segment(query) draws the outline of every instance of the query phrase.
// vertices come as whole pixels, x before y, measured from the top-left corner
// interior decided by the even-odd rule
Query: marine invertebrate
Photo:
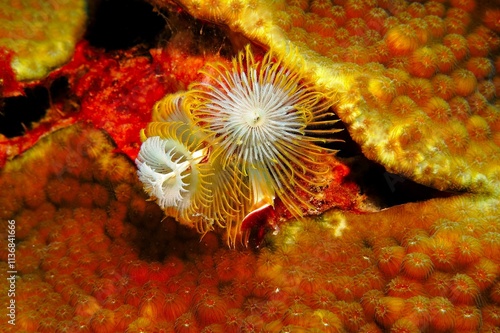
[[[439,97],[447,101],[453,97],[455,95],[454,86],[453,80],[447,75],[442,74],[438,74],[433,77],[431,81],[434,89],[434,93]]]
[[[148,318],[152,320],[156,320],[164,318],[165,306],[165,293],[161,290],[154,287],[143,291],[143,295],[141,295],[141,300],[138,307],[138,312],[141,317]]]
[[[219,277],[213,263],[224,257],[230,257],[233,264],[240,262],[240,251],[230,254],[214,234],[208,232],[204,239],[208,244],[199,242],[199,236],[168,218],[161,223],[162,213],[155,204],[146,202],[134,173],[134,167],[121,156],[114,154],[115,149],[100,132],[84,127],[69,129],[71,140],[61,140],[61,133],[46,138],[40,143],[53,142],[49,149],[35,150],[10,162],[0,173],[1,216],[30,223],[20,223],[19,249],[24,253],[33,246],[42,253],[54,241],[65,243],[52,261],[44,254],[42,266],[30,273],[22,272],[18,279],[20,312],[41,308],[41,302],[52,305],[39,316],[49,316],[38,326],[53,332],[60,321],[59,330],[88,329],[91,317],[75,316],[73,307],[64,303],[76,304],[78,295],[93,293],[95,284],[90,283],[106,275],[116,286],[115,297],[123,302],[115,311],[116,331],[173,329],[164,319],[138,318],[138,307],[142,300],[144,288],[159,288],[182,296],[184,310],[196,323],[195,332],[202,331],[194,306],[202,299],[207,286],[201,286],[194,301],[193,292],[200,283],[210,284],[220,296],[232,295],[227,304],[226,331],[237,331],[244,324],[246,329],[261,327],[278,330],[285,326],[283,316],[263,318],[255,314],[267,301],[280,299],[288,306],[292,303],[305,304],[312,312],[312,321],[302,321],[303,327],[285,328],[299,330],[314,327],[322,330],[351,331],[415,330],[415,326],[422,331],[478,330],[482,320],[481,330],[494,330],[498,324],[498,317],[492,308],[499,304],[498,261],[500,251],[497,188],[498,180],[497,151],[491,137],[498,138],[497,101],[488,99],[482,108],[476,91],[464,99],[451,89],[446,98],[451,110],[450,121],[442,123],[431,120],[416,103],[410,105],[411,113],[387,112],[392,100],[407,95],[410,74],[398,69],[403,79],[393,83],[398,91],[382,95],[377,85],[369,82],[397,73],[386,69],[387,62],[374,66],[359,66],[352,63],[337,65],[308,46],[308,34],[304,29],[301,44],[290,35],[280,38],[281,28],[274,30],[274,16],[257,1],[241,1],[241,17],[227,16],[227,10],[211,9],[232,29],[248,33],[245,29],[257,26],[248,22],[240,29],[240,23],[250,6],[256,6],[257,17],[262,18],[260,30],[246,35],[264,45],[272,45],[287,68],[295,68],[288,62],[282,43],[298,47],[305,75],[321,91],[335,91],[337,98],[334,107],[367,156],[380,162],[379,145],[384,147],[383,165],[390,170],[429,185],[452,190],[443,198],[406,204],[364,214],[334,211],[323,215],[282,224],[279,234],[267,236],[265,251],[247,252],[250,258],[241,271],[242,275]],[[84,209],[59,198],[58,203],[48,201],[41,203],[53,211],[42,216],[40,203],[47,194],[27,205],[24,190],[9,178],[26,185],[26,176],[18,170],[43,178],[75,179],[79,187],[96,182],[108,191],[109,199],[105,210],[94,201]],[[434,265],[429,277],[410,277],[420,293],[423,287],[426,296],[413,296],[404,289],[409,275],[404,268],[408,254],[425,254],[433,261],[442,260],[430,253],[439,243],[445,248],[440,254],[451,263]],[[153,260],[166,269],[181,262],[188,258],[168,281],[157,281],[150,269],[138,279],[129,279],[126,273],[135,262]],[[98,154],[85,155],[82,171],[77,166],[65,167],[63,156],[67,150],[78,150],[91,133],[96,134],[101,149],[88,149]],[[471,278],[479,289],[479,304],[455,304],[468,298],[451,292],[452,281],[457,275]],[[401,247],[402,260],[391,279],[386,278],[378,267],[380,248]],[[309,291],[318,290],[314,295],[346,296],[345,290],[333,288],[338,277],[344,281],[353,280],[357,285],[347,302],[322,300],[313,303],[308,294],[297,290],[302,285]],[[387,1],[378,1],[389,16],[384,22],[381,39],[387,29],[411,18],[405,1],[399,1],[393,9]],[[375,317],[375,306],[380,299],[395,296],[403,300],[403,309],[385,321],[381,312]],[[64,274],[84,253],[100,251],[89,259],[100,261],[95,271],[79,270],[73,275]],[[251,293],[251,287],[261,283],[264,277],[279,286],[279,291]],[[121,182],[127,183],[131,196],[115,200],[114,191]],[[110,243],[101,250],[87,240],[98,235]],[[65,237],[65,233],[74,234],[74,220],[84,226],[81,237]],[[451,71],[466,66],[464,61],[455,59],[448,72],[439,71],[448,78]],[[114,233],[105,231],[109,221],[119,222],[123,231]],[[288,8],[278,1],[270,9],[285,12]],[[431,45],[441,45],[442,39],[429,35]],[[48,166],[44,158],[49,154],[58,165]],[[415,133],[421,127],[417,140],[408,140],[408,133]],[[421,6],[412,6],[414,15],[422,15]],[[384,98],[370,95],[365,87],[375,87],[373,91]],[[436,14],[448,7],[438,2]],[[366,11],[378,2],[365,1]],[[346,38],[346,43],[359,43],[361,39]],[[36,291],[36,298],[29,300],[27,292]],[[92,294],[101,307],[107,302]],[[308,12],[308,1],[302,1],[303,11]],[[0,328],[8,333],[8,325],[0,322]],[[0,237],[0,248],[4,248],[5,237]],[[426,36],[419,31],[420,44]],[[229,2],[209,2],[221,6]],[[485,133],[485,120],[491,133]],[[392,141],[389,146],[385,140],[389,135]],[[117,119],[107,114],[106,121]],[[39,288],[42,278],[47,286]],[[362,313],[357,302],[362,299]],[[484,121],[469,118],[480,116]],[[437,96],[434,90],[429,99]],[[452,149],[447,142],[455,142]],[[398,156],[390,160],[386,155]],[[110,267],[118,267],[113,274]],[[68,228],[61,227],[67,220]],[[455,289],[460,279],[455,278]],[[305,278],[314,274],[314,280]],[[330,328],[324,325],[330,319]]]
[[[116,329],[115,314],[113,311],[106,309],[101,309],[94,313],[90,321],[89,325],[91,329],[95,332],[101,332],[105,333],[108,332],[112,332]]]
[[[408,69],[409,73],[415,76],[425,78],[429,78],[433,76],[438,66],[438,59],[436,55],[434,50],[430,47],[424,46],[414,51],[410,56]]]
[[[378,261],[378,266],[382,273],[383,272],[385,276],[389,278],[393,277],[397,275],[400,269],[402,263],[405,257],[405,251],[403,247],[399,246],[388,246],[380,249]]]
[[[145,144],[139,154],[137,161],[139,168],[139,174],[145,186],[145,190],[156,198],[161,208],[165,209],[166,214],[174,217],[182,223],[195,228],[201,233],[205,234],[216,226],[227,228],[228,232],[228,243],[232,246],[241,233],[239,226],[247,209],[241,210],[237,207],[247,207],[243,200],[248,201],[247,197],[241,194],[245,189],[245,185],[241,180],[241,173],[234,168],[228,168],[217,173],[212,172],[216,169],[217,163],[207,163],[208,147],[202,148],[191,152],[184,147],[184,143],[171,138],[163,139],[156,135],[145,140]],[[155,147],[158,159],[151,155],[148,140],[166,145],[175,145],[171,148],[170,153],[180,154],[171,150],[180,147],[184,157],[183,162],[178,158],[174,161],[164,159],[166,151],[164,147]],[[170,127],[170,123],[151,123],[158,125],[149,132],[156,133],[156,129],[163,125]],[[226,199],[226,194],[233,192],[233,196]],[[184,129],[184,134],[189,135],[188,129]],[[153,168],[149,167],[148,163],[152,163]],[[179,122],[179,126],[186,126]]]
[[[455,57],[456,60],[459,61],[463,60],[469,53],[467,41],[462,35],[456,34],[449,34],[443,37],[443,45],[449,48]]]
[[[412,322],[418,326],[422,330],[426,328],[428,324],[429,320],[429,298],[424,296],[415,296],[406,300],[405,307],[403,311],[404,317]]]
[[[477,80],[473,73],[465,69],[458,69],[454,71],[450,75],[454,82],[455,90],[456,94],[460,96],[465,97],[471,94],[477,87]]]
[[[195,315],[200,325],[205,326],[212,324],[218,323],[222,323],[225,317],[226,313],[228,309],[225,300],[220,297],[216,295],[205,295],[195,306]]]
[[[429,256],[423,253],[417,252],[409,253],[404,257],[401,265],[401,269],[404,274],[411,278],[421,279],[429,276],[433,270],[433,264]]]
[[[479,288],[472,278],[465,274],[456,274],[451,278],[450,291],[450,300],[456,304],[470,305],[474,305],[478,301],[479,293]]]
[[[493,72],[494,68],[492,63],[490,59],[483,57],[473,57],[468,60],[466,64],[466,68],[474,74],[478,80],[480,80],[490,76]]]
[[[199,232],[205,233],[217,226],[227,229],[229,246],[234,246],[236,238],[245,238],[241,230],[241,225],[255,218],[260,210],[273,206],[276,197],[293,216],[303,216],[307,210],[312,211],[316,209],[310,202],[310,197],[314,196],[312,188],[327,186],[327,173],[332,169],[322,161],[336,152],[318,145],[338,140],[325,136],[340,131],[333,127],[337,121],[328,109],[332,102],[305,80],[301,73],[289,70],[285,64],[270,51],[257,61],[249,46],[232,61],[231,67],[221,63],[211,64],[201,71],[205,79],[190,86],[186,93],[168,96],[155,105],[153,120],[142,133],[144,141],[136,161],[139,177],[145,185],[145,189],[169,215],[176,217],[184,224],[195,225]]]
[[[322,93],[315,91],[309,83],[305,81],[302,74],[290,70],[271,52],[267,53],[260,62],[256,60],[249,47],[232,61],[232,68],[219,63],[203,70],[210,82],[201,82],[190,87],[192,93],[187,96],[193,118],[196,124],[209,135],[215,135],[212,154],[216,158],[220,158],[223,169],[234,165],[248,177],[255,203],[263,200],[272,204],[276,195],[294,215],[302,216],[303,212],[301,206],[312,208],[305,200],[295,193],[298,188],[308,194],[310,185],[321,186],[321,181],[315,180],[314,176],[321,176],[330,170],[319,163],[324,156],[333,152],[321,147],[317,143],[335,140],[317,136],[323,132],[316,127],[324,126],[326,133],[334,133],[338,131],[332,127],[336,120],[328,120],[333,114],[327,111],[330,104]]]
[[[440,331],[444,331],[452,329],[455,327],[455,315],[456,317],[455,309],[452,303],[447,299],[443,297],[435,297],[430,300],[429,304],[430,324],[433,328]]]
[[[417,49],[420,45],[419,40],[414,28],[409,25],[401,25],[393,28],[388,31],[385,36],[385,41],[389,50],[392,55],[397,56],[401,56],[408,55]]]
[[[169,207],[177,207],[185,199],[182,195],[195,193],[196,187],[200,182],[195,175],[190,174],[190,170],[196,170],[196,164],[205,156],[197,151],[192,152],[184,148],[183,143],[163,139],[156,136],[146,139],[141,148],[137,160],[139,178],[145,185],[145,191],[157,200],[157,202],[162,209]],[[191,182],[184,178],[191,177]]]
[[[374,315],[377,322],[385,328],[389,328],[399,319],[400,315],[404,308],[405,303],[404,299],[397,297],[393,297],[385,296],[380,298],[375,306],[375,311]]]
[[[186,124],[179,122],[166,123],[153,123],[143,132],[145,137],[151,132],[158,133],[163,136],[152,136],[145,139],[136,161],[138,168],[139,179],[143,182],[145,191],[153,197],[161,208],[169,211],[172,216],[179,217],[182,221],[189,220],[195,210],[207,205],[211,199],[208,191],[206,178],[210,175],[210,165],[201,164],[202,160],[206,158],[208,148],[203,146],[203,142],[190,133],[190,129]]]
[[[196,321],[195,316],[191,311],[187,311],[189,312],[186,312],[180,316],[175,320],[175,331],[181,333],[192,333],[199,332],[200,328]]]
[[[164,315],[167,320],[174,320],[187,311],[189,307],[189,303],[184,300],[182,296],[176,293],[167,293],[164,298]]]

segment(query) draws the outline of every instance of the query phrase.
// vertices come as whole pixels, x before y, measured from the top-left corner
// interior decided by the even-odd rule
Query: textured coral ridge
[[[53,69],[60,66],[70,60],[77,42],[84,32],[86,17],[86,0],[52,0],[48,1],[28,0],[14,0],[12,1],[3,1],[0,5],[0,47],[12,51],[14,55],[10,64],[16,75],[17,80],[34,80],[43,78]]]
[[[290,215],[298,217],[308,214],[317,214],[333,206],[333,201],[323,200],[329,204],[318,207],[317,196],[326,194],[326,189],[342,183],[349,171],[333,158],[335,151],[318,145],[336,141],[333,135],[341,130],[334,127],[337,120],[329,109],[328,98],[299,74],[284,67],[271,51],[259,59],[254,57],[251,47],[247,46],[232,62],[230,66],[224,63],[209,63],[201,72],[202,78],[189,86],[187,91],[168,95],[156,104],[153,111],[153,120],[141,133],[143,143],[137,159],[138,173],[146,191],[169,216],[173,216],[183,224],[193,227],[203,234],[217,227],[226,228],[229,247],[234,247],[238,240],[248,243],[248,228],[242,231],[242,225],[254,223],[252,215],[275,206],[276,198]],[[351,187],[347,180],[344,185],[350,205],[355,205],[357,189],[349,194]]]
[[[132,163],[123,155],[113,153],[115,147],[104,132],[87,125],[78,124],[50,134],[27,152],[7,164],[0,174],[0,233],[1,270],[7,272],[7,219],[16,219],[16,327],[9,325],[5,319],[0,322],[2,332],[276,332],[497,332],[500,325],[500,230],[498,222],[498,200],[467,196],[402,205],[377,213],[360,215],[331,211],[321,216],[286,224],[277,236],[268,235],[268,246],[255,253],[246,249],[231,250],[212,233],[207,233],[200,243],[198,234],[170,219],[163,220],[163,213],[155,203],[146,201]],[[1,283],[0,299],[3,305],[8,303],[8,283]]]
[[[299,291],[295,290],[295,299],[305,303],[306,307],[294,305],[294,310],[302,314],[295,317],[303,325],[312,325],[314,315],[319,315],[332,326],[325,326],[326,330],[337,332],[333,327],[338,322],[338,331],[366,332],[498,332],[500,325],[500,300],[498,296],[500,269],[499,251],[500,239],[500,226],[498,222],[498,200],[466,196],[460,198],[446,199],[434,199],[424,203],[407,204],[376,213],[365,215],[344,214],[334,211],[327,212],[319,218],[286,225],[276,239],[276,247],[288,264],[273,262],[266,267],[259,266],[257,276],[262,275],[274,281],[287,281],[299,287]],[[307,266],[307,271],[302,275],[288,266],[291,261],[299,271]],[[405,217],[405,224],[398,221],[397,216]],[[259,263],[266,254],[267,250],[260,254]],[[377,233],[372,233],[376,225]],[[323,307],[319,312],[315,307]]]
[[[364,155],[381,163],[391,172],[402,174],[418,182],[444,189],[490,192],[497,191],[499,180],[499,110],[496,102],[498,61],[491,58],[500,45],[498,18],[500,14],[498,9],[478,1],[429,1],[423,2],[375,0],[344,0],[340,1],[320,0],[259,1],[255,0],[180,1],[181,5],[196,17],[227,25],[233,30],[242,33],[254,41],[272,48],[286,60],[290,50],[297,47],[306,67],[302,69],[322,90],[338,92],[337,114],[348,127],[353,139],[362,146]],[[291,69],[298,65],[290,61]]]

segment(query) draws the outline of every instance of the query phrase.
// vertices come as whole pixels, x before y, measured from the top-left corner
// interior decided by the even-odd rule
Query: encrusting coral
[[[282,69],[299,74],[324,96],[368,157],[379,162],[391,171],[437,188],[455,191],[436,198],[394,206],[374,212],[361,212],[355,198],[359,187],[350,181],[350,168],[329,154],[323,157],[330,166],[328,188],[318,188],[310,202],[320,211],[337,206],[325,214],[279,223],[279,232],[268,233],[257,251],[241,248],[230,250],[217,233],[202,229],[203,237],[165,215],[156,203],[147,200],[133,164],[138,148],[128,136],[146,125],[142,114],[153,107],[152,100],[177,89],[185,89],[191,81],[216,83],[217,73],[203,81],[195,74],[208,57],[188,56],[175,48],[150,50],[151,60],[127,50],[125,59],[91,51],[83,43],[75,66],[66,69],[78,97],[82,99],[81,115],[92,119],[45,136],[30,150],[8,162],[0,172],[0,251],[6,259],[8,220],[16,220],[16,327],[0,321],[1,332],[431,332],[497,332],[500,325],[500,234],[498,190],[498,65],[497,54],[500,11],[492,5],[466,0],[413,2],[401,1],[308,0],[271,1],[183,1],[183,7],[200,19],[228,25],[235,46],[242,40],[235,31],[272,50]],[[153,108],[153,122],[145,127],[141,139],[153,141],[144,154],[178,163],[179,169],[164,170],[169,180],[187,186],[186,172],[207,162],[198,153],[206,154],[204,142],[224,140],[199,118],[183,111],[199,105],[189,99],[190,91],[168,95]],[[212,180],[232,173],[218,153],[215,167],[204,173],[202,184],[227,184],[214,190],[236,201],[251,187],[233,188],[234,182]],[[385,173],[389,186],[396,194],[409,181]],[[7,282],[1,285],[0,297],[5,305],[9,300]],[[141,116],[124,112],[129,104],[140,110]],[[276,202],[276,216],[288,217]],[[111,132],[117,147],[101,129]],[[2,258],[0,265],[7,272],[7,262]],[[184,59],[172,66],[171,58]],[[155,155],[159,146],[166,155]],[[217,203],[227,208],[235,204]]]
[[[266,236],[266,246],[256,252],[246,249],[231,250],[211,231],[200,242],[198,234],[170,219],[164,219],[163,213],[155,203],[147,202],[132,162],[123,155],[114,152],[115,147],[106,134],[90,125],[77,124],[45,137],[26,153],[10,162],[0,172],[1,231],[0,246],[4,258],[8,249],[6,233],[8,220],[16,220],[16,327],[1,321],[1,332],[183,332],[192,330],[198,332],[272,332],[301,330],[328,332],[402,332],[469,331],[496,332],[500,319],[500,229],[497,218],[498,199],[472,195],[402,205],[372,214],[347,213],[334,210],[313,218],[304,218],[284,224],[278,234]],[[1,302],[9,302],[8,284],[2,284]],[[76,155],[78,159],[78,169],[70,163]],[[7,262],[0,264],[7,271]]]
[[[46,1],[35,1],[18,0],[14,1],[4,2],[0,5],[2,14],[0,16],[0,49],[3,48],[13,53],[10,64],[17,80],[33,80],[42,79],[52,70],[69,61],[74,51],[76,43],[83,36],[87,14],[87,5],[85,0],[74,1],[70,0]]]
[[[384,165],[388,171],[401,174],[418,182],[444,190],[484,192],[495,192],[499,179],[498,157],[500,153],[498,138],[488,133],[478,138],[471,130],[462,137],[450,138],[460,121],[462,129],[467,127],[467,121],[462,119],[461,110],[450,106],[451,99],[439,101],[439,106],[429,99],[433,96],[431,78],[437,73],[451,77],[453,85],[451,96],[465,98],[470,106],[467,118],[477,115],[484,119],[487,129],[498,130],[500,116],[495,101],[484,98],[478,107],[471,106],[478,79],[493,82],[493,72],[485,73],[467,69],[467,61],[472,57],[478,57],[491,68],[492,60],[487,56],[497,51],[500,44],[497,25],[491,22],[471,24],[472,15],[484,21],[499,11],[491,3],[470,7],[454,2],[448,5],[430,0],[424,4],[401,1],[269,1],[179,1],[180,5],[196,18],[223,24],[253,41],[271,48],[288,68],[302,73],[322,91],[334,98],[336,113],[347,127],[352,137],[362,148],[365,156]],[[407,95],[415,104],[403,115],[392,104],[395,97]],[[463,36],[450,28],[449,20],[457,20],[463,27]],[[355,56],[359,47],[364,51],[361,61]],[[455,144],[463,148],[460,154],[455,153]],[[293,49],[298,49],[298,55],[288,56]],[[161,7],[163,1],[151,1]]]

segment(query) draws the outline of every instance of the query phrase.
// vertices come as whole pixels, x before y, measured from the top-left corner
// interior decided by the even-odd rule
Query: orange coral
[[[242,1],[209,1],[196,8],[196,2],[184,6],[199,17],[221,22],[281,54],[288,69],[294,66],[286,60],[286,48],[297,45],[307,77],[323,92],[336,91],[334,107],[365,154],[390,170],[442,189],[459,190],[446,198],[426,200],[363,214],[333,210],[323,215],[283,224],[277,235],[269,234],[261,251],[238,250],[228,251],[217,236],[208,232],[203,239],[169,218],[162,222],[163,213],[142,195],[131,163],[116,153],[105,135],[87,125],[78,125],[44,138],[36,148],[6,165],[0,174],[0,214],[5,234],[5,221],[15,218],[18,228],[18,327],[46,332],[84,330],[145,331],[149,330],[182,331],[215,331],[303,329],[358,332],[377,331],[462,331],[495,330],[499,325],[500,293],[500,235],[498,203],[498,105],[483,80],[495,85],[497,80],[479,72],[461,76],[469,61],[467,39],[462,37],[445,46],[447,37],[417,29],[427,14],[462,20],[462,29],[477,29],[467,22],[471,17],[484,19],[489,31],[474,30],[482,38],[497,31],[495,11],[486,7],[483,12],[468,14],[469,1],[433,2],[410,5],[404,1],[365,1],[366,13],[378,7],[384,11],[383,26],[373,23],[382,39],[374,43],[372,34],[366,41],[380,52],[369,59],[380,64],[337,63],[350,58],[338,48],[313,50],[308,31],[285,24],[277,28],[272,20],[287,17],[276,13],[290,9],[278,0],[273,14],[260,1]],[[394,60],[381,43],[386,33],[403,22],[414,28],[420,48],[433,44],[432,50],[447,56],[432,78],[413,78],[402,65],[409,64],[407,56]],[[355,50],[366,39],[348,35],[346,10],[337,3],[327,11],[321,1],[315,1],[314,14],[333,18],[341,31],[330,43]],[[333,178],[343,179],[348,168],[332,162]],[[320,194],[345,190],[339,185],[317,193],[314,205],[322,205]],[[291,1],[307,14],[313,6],[306,1]],[[227,311],[223,319],[215,307],[223,297]],[[444,108],[449,121],[429,116]],[[486,44],[492,53],[498,46],[493,39]],[[481,59],[484,51],[484,46],[472,50]],[[5,257],[7,247],[3,236],[0,248]],[[2,331],[12,331],[12,327],[2,321]],[[347,190],[344,207],[353,202]],[[30,187],[33,178],[41,181],[35,189]],[[354,7],[348,15],[359,16]],[[393,186],[404,178],[393,178]],[[291,31],[283,38],[283,28]],[[61,197],[58,188],[68,195]]]

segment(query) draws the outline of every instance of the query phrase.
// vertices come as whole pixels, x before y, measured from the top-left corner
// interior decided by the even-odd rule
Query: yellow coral
[[[10,1],[0,4],[1,11],[0,22],[0,46],[15,52],[11,65],[18,80],[34,80],[43,78],[53,69],[65,63],[71,58],[76,43],[83,34],[86,20],[86,1],[82,0],[32,1]]]
[[[378,25],[371,16],[361,17],[349,5],[343,10],[343,20],[334,15],[342,7],[329,5],[332,11],[314,9],[305,2],[300,11],[293,1],[255,1],[241,1],[243,8],[239,13],[218,17],[212,15],[213,8],[209,11],[202,6],[193,9],[190,0],[178,0],[194,17],[228,25],[231,30],[240,32],[254,41],[270,48],[291,68],[302,73],[323,92],[334,92],[337,114],[353,133],[353,138],[360,144],[366,156],[381,163],[391,172],[400,173],[418,182],[442,189],[461,190],[471,189],[472,183],[456,176],[464,163],[469,165],[467,180],[481,179],[485,172],[492,172],[500,167],[496,163],[488,163],[489,157],[479,150],[475,155],[483,155],[486,162],[481,169],[465,155],[456,152],[457,143],[450,147],[446,143],[451,129],[445,119],[464,121],[454,111],[454,104],[450,102],[449,109],[444,102],[426,104],[435,93],[441,98],[460,97],[468,98],[476,89],[477,81],[473,73],[466,69],[468,43],[479,39],[486,41],[482,47],[491,52],[497,49],[500,38],[495,32],[483,26],[475,28],[470,24],[470,18],[452,4],[438,8],[422,6],[406,10],[407,3],[403,0],[393,7],[386,1],[374,1],[363,3],[365,12],[383,11],[385,15],[376,15],[382,23]],[[393,66],[408,72],[409,58],[416,59],[421,57],[422,49],[437,55],[430,60],[436,61],[432,71],[421,73],[418,68],[414,69],[415,74],[424,78],[412,78],[408,87],[396,88],[399,95],[407,95],[425,109],[415,108],[412,113],[394,115],[390,104],[394,91],[391,86],[385,95],[379,88],[386,78],[394,78]],[[348,34],[342,38],[334,38],[330,47],[319,50],[315,45],[315,33],[304,20],[291,20],[291,24],[283,24],[283,16],[295,17],[298,10],[319,25],[326,16],[337,21],[337,32],[345,28]],[[465,37],[452,32],[447,34],[431,30],[438,22],[429,28],[427,16],[441,13],[463,20],[461,28],[465,31]],[[407,142],[404,150],[389,153],[399,158],[391,158],[387,153],[394,145],[390,144],[392,128],[397,124],[405,124],[409,132],[423,132],[419,140]],[[385,67],[381,70],[374,70],[370,63],[363,65],[340,63],[339,59],[355,63],[348,51],[344,56],[339,53],[343,48],[359,45],[374,52],[369,53],[369,61],[381,62]],[[379,33],[379,39],[359,39],[352,27],[352,20],[369,19],[368,29]],[[452,77],[453,92],[446,91],[434,92],[431,81],[435,71],[437,75]],[[425,157],[425,163],[409,161],[402,169],[399,161],[407,154],[415,151]],[[484,184],[483,192],[496,192],[498,187]],[[227,3],[221,0],[218,4],[220,13],[226,13]],[[497,117],[500,113],[498,107],[494,103],[487,105]],[[289,57],[292,48],[297,48],[298,56]],[[388,149],[370,150],[374,145],[384,146]],[[478,137],[468,136],[465,140],[477,141]],[[475,10],[480,14],[484,8],[478,6]],[[373,125],[366,127],[368,118]],[[431,95],[425,95],[429,86]],[[453,154],[453,163],[448,159]],[[429,117],[426,113],[432,112],[433,116]],[[474,46],[475,55],[479,50]],[[486,136],[480,135],[482,141]],[[254,9],[253,15],[248,13]]]

